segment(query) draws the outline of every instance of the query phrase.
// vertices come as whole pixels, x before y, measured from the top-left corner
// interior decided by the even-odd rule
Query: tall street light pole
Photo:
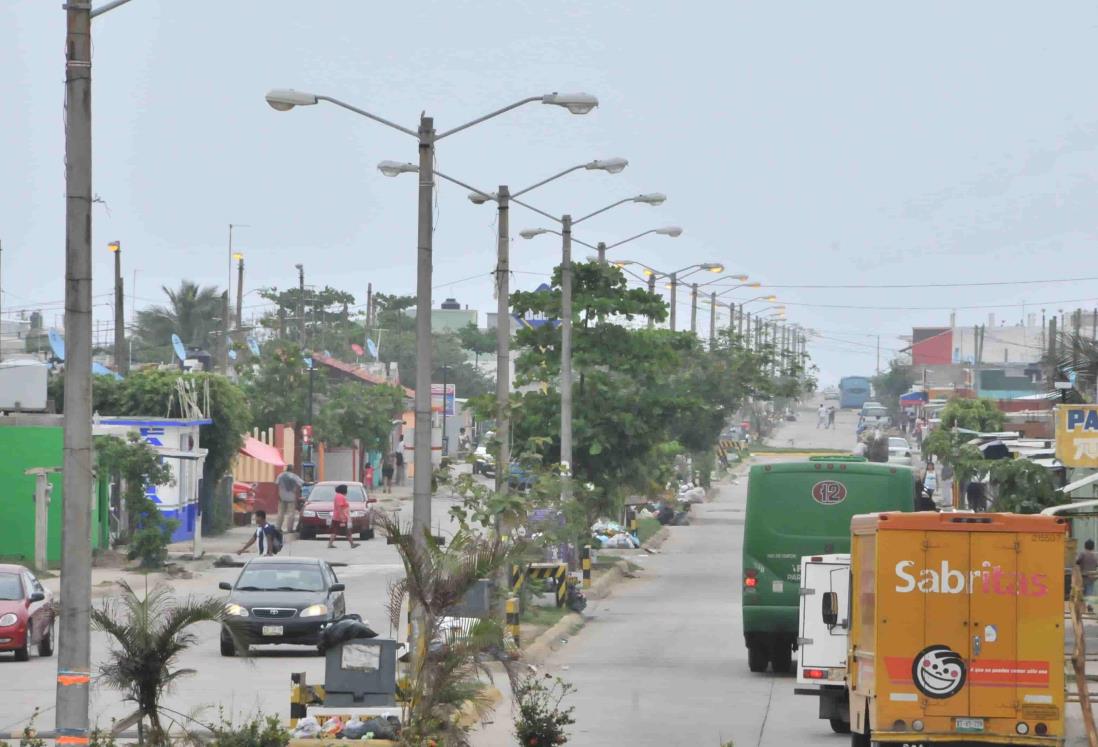
[[[679,237],[684,230],[678,226],[666,226],[661,228],[651,229],[614,243],[608,245],[603,242],[599,242],[596,247],[598,262],[603,265],[607,264],[606,252],[610,250],[650,234],[665,235],[671,237]],[[648,195],[641,195],[634,199],[635,202],[641,202],[652,205],[658,205],[665,201],[666,197],[660,193],[655,193]]]
[[[299,289],[297,309],[299,337],[299,345],[304,348],[306,341],[305,297],[305,285],[303,264],[294,264],[298,272]]]
[[[129,374],[129,362],[126,347],[125,333],[123,281],[121,267],[121,250],[119,240],[108,243],[108,249],[114,254],[114,278],[115,282],[114,293],[114,363],[116,371],[121,375]]]
[[[509,243],[509,210],[511,201],[552,219],[551,215],[516,198],[578,170],[599,170],[614,174],[619,173],[629,164],[625,158],[610,158],[592,161],[571,167],[516,192],[512,193],[507,185],[500,185],[495,195],[471,186],[462,181],[437,171],[433,172],[435,176],[470,190],[468,200],[478,205],[495,200],[498,209],[497,260],[497,388],[497,408],[496,438],[500,442],[495,480],[497,492],[506,492],[509,486],[508,471],[510,463],[510,418],[509,405],[510,383]],[[418,173],[419,167],[415,164],[384,161],[378,164],[378,169],[386,176],[394,177],[404,173]]]
[[[61,579],[61,599],[66,600],[60,611],[56,713],[57,737],[75,744],[87,744],[90,677],[91,540],[91,501],[94,479],[92,443],[91,351],[92,333],[92,243],[91,19],[127,1],[115,0],[93,11],[90,2],[70,2],[63,6],[66,16],[65,63],[65,157],[66,211],[65,297],[66,373],[64,384],[63,485]]]
[[[238,261],[235,319],[236,329],[242,328],[242,309],[244,278],[244,255],[238,251],[231,256]]]

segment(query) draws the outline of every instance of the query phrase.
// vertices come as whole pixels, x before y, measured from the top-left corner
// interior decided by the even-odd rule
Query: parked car
[[[829,387],[823,390],[824,400],[840,400],[840,393],[837,387]]]
[[[866,401],[862,406],[861,410],[861,414],[865,416],[869,410],[877,410],[886,409],[882,403],[874,401]]]
[[[480,445],[473,451],[473,462],[472,471],[474,475],[479,474],[489,477],[495,477],[495,459],[487,450],[486,445]]]
[[[219,588],[230,592],[225,605],[225,613],[220,636],[220,651],[223,656],[236,656],[238,645],[277,644],[318,645],[322,628],[345,613],[344,583],[340,583],[330,564],[320,559],[270,556],[263,556],[251,560],[245,565],[235,583],[221,582]]]
[[[523,468],[518,461],[511,462],[508,479],[509,486],[520,491],[528,491],[536,482],[536,475]]]
[[[53,655],[56,613],[52,593],[43,587],[31,571],[22,566],[10,564],[0,564],[0,651],[14,651],[16,661],[26,661],[30,658],[31,648],[36,646],[39,656],[48,657]]]
[[[889,457],[888,462],[893,464],[912,465],[912,451],[910,445],[905,438],[900,437],[890,436],[888,440]]]
[[[362,540],[372,539],[374,535],[372,524],[372,504],[376,503],[378,499],[369,496],[364,485],[357,482],[326,481],[317,483],[313,486],[302,509],[298,535],[302,539],[313,539],[319,534],[330,534],[335,491],[335,487],[341,484],[346,485],[348,489],[347,496],[353,533],[358,533]]]

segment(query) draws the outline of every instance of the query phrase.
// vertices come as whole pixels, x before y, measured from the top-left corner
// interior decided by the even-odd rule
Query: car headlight
[[[315,604],[301,610],[299,614],[300,617],[314,617],[323,616],[328,613],[328,607],[324,604]]]
[[[305,510],[301,513],[303,513],[303,517],[310,518],[315,518],[317,514],[316,513],[315,511],[309,510]]]
[[[0,627],[7,627],[14,626],[18,621],[18,616],[14,613],[7,613],[0,617]]]
[[[225,607],[225,614],[232,617],[245,617],[249,616],[248,610],[240,605],[236,604],[227,604]]]

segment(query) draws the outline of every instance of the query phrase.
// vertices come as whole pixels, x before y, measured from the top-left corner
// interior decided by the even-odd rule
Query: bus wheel
[[[756,673],[761,673],[766,671],[769,661],[769,649],[763,644],[756,642],[749,645],[748,650],[748,663],[750,671]]]
[[[780,641],[775,644],[774,650],[771,653],[771,661],[774,673],[779,673],[784,674],[791,671],[792,663],[792,650],[788,643]]]
[[[838,734],[844,734],[851,732],[850,723],[840,718],[830,718],[830,725],[833,731]]]

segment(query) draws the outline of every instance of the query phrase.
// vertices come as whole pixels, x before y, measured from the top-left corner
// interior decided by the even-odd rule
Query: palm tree
[[[111,650],[99,670],[106,683],[126,693],[126,699],[135,701],[142,716],[149,719],[151,745],[168,745],[167,734],[160,723],[159,704],[163,693],[177,678],[194,672],[188,669],[172,669],[178,655],[198,641],[196,634],[186,630],[195,623],[220,620],[223,614],[223,603],[215,599],[177,601],[168,587],[158,586],[141,599],[125,581],[118,581],[122,593],[91,612],[93,629],[107,633],[112,640]]]
[[[137,312],[136,333],[146,348],[170,350],[172,333],[177,334],[184,344],[204,348],[210,345],[211,332],[219,328],[220,317],[223,311],[221,290],[215,286],[202,287],[189,280],[183,280],[177,290],[162,287],[170,302],[168,306],[155,306]]]

